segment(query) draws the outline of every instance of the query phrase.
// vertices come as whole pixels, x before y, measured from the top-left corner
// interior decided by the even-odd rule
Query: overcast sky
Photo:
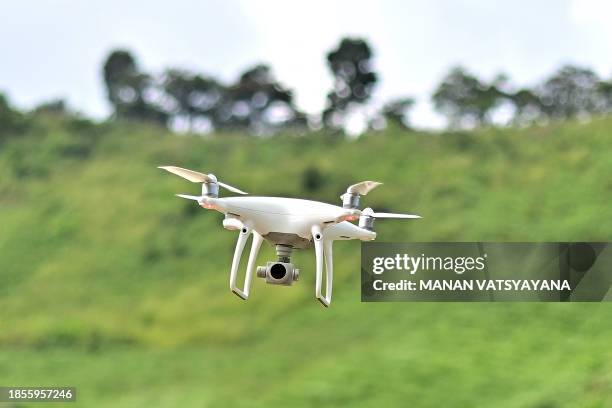
[[[109,113],[101,80],[101,64],[111,48],[120,47],[131,49],[145,71],[157,73],[170,66],[187,68],[231,81],[245,68],[257,62],[268,62],[282,83],[295,90],[298,106],[309,112],[321,111],[331,82],[323,56],[345,35],[366,37],[375,50],[375,68],[381,75],[373,103],[378,104],[392,97],[415,96],[419,102],[413,115],[414,124],[424,127],[437,127],[444,123],[432,110],[429,97],[436,84],[451,66],[460,64],[488,79],[503,70],[519,85],[533,85],[563,63],[587,64],[604,77],[612,77],[612,0],[557,0],[497,2],[483,0],[393,1],[329,0],[288,1],[259,0],[207,1],[197,0],[149,1],[5,0],[0,8],[0,92],[6,92],[13,103],[22,108],[29,108],[42,101],[65,97],[71,107],[97,117],[103,117]]]

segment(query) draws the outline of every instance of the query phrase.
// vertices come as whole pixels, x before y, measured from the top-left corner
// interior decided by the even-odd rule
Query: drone
[[[179,176],[191,182],[201,184],[201,195],[175,194],[179,197],[195,201],[204,209],[215,210],[225,215],[222,226],[226,229],[239,232],[230,272],[230,290],[245,301],[249,296],[253,273],[258,277],[265,279],[266,283],[289,286],[299,279],[300,271],[291,262],[291,255],[294,249],[304,249],[314,246],[315,256],[315,296],[325,307],[329,307],[332,295],[333,273],[332,247],[333,241],[358,239],[364,241],[374,240],[377,235],[374,229],[374,220],[379,219],[419,219],[419,215],[375,212],[370,208],[358,210],[360,198],[383,183],[373,181],[365,181],[349,186],[342,196],[342,207],[322,202],[295,198],[252,196],[241,190],[218,180],[214,174],[206,174],[174,166],[160,166],[159,168]],[[259,251],[264,240],[275,245],[277,260],[255,268]],[[241,258],[250,234],[252,239],[243,288],[237,286],[238,270]],[[219,187],[242,196],[219,197]],[[324,264],[326,281],[325,294],[322,290]],[[351,222],[358,221],[358,225]]]

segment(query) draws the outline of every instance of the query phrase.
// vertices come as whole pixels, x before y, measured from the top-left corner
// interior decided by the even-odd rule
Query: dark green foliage
[[[244,72],[236,83],[224,89],[217,107],[214,112],[213,121],[216,130],[239,129],[247,129],[256,133],[266,133],[279,128],[289,126],[305,127],[306,123],[305,116],[297,110],[293,102],[293,95],[291,91],[280,84],[275,79],[269,66],[261,64],[253,67]]]
[[[409,120],[409,112],[414,105],[415,101],[413,98],[402,98],[400,99],[393,100],[384,106],[381,113],[387,122],[394,125],[404,129],[410,129]]]
[[[599,107],[598,94],[599,78],[592,70],[575,66],[568,65],[561,68],[551,77],[540,86],[537,92],[542,106],[543,113],[550,118],[571,118],[580,115],[585,115],[596,113]]]
[[[173,117],[185,117],[188,122],[188,126],[190,130],[194,130],[194,125],[197,120],[202,121],[210,127],[214,119],[215,112],[218,108],[224,89],[216,80],[182,70],[176,69],[170,69],[165,73],[163,83],[164,91],[171,100],[171,105],[170,112]]]
[[[143,121],[165,125],[170,124],[173,129],[198,132],[246,130],[255,134],[268,134],[287,129],[303,131],[309,125],[306,115],[295,106],[293,92],[275,79],[269,66],[260,64],[248,69],[233,84],[225,85],[211,77],[179,69],[169,69],[159,78],[141,71],[132,55],[126,50],[116,50],[109,55],[103,68],[108,97],[114,108],[115,118]],[[568,65],[560,69],[538,86],[513,89],[505,76],[500,75],[490,82],[484,81],[461,67],[453,68],[437,87],[432,98],[436,110],[447,117],[449,127],[454,128],[492,125],[495,113],[502,107],[513,108],[510,123],[522,125],[548,119],[565,119],[612,112],[612,83],[602,80],[590,69]],[[333,134],[341,134],[345,126],[346,116],[368,102],[379,77],[372,69],[373,51],[364,39],[344,38],[335,49],[327,53],[327,64],[334,78],[334,88],[328,93],[326,106],[320,117],[319,125],[325,126]],[[408,129],[410,125],[408,115],[415,102],[411,97],[388,101],[374,116],[366,117],[372,129],[378,130],[388,125]],[[40,107],[35,111],[62,113],[66,109],[61,100]]]
[[[321,189],[325,182],[325,177],[317,167],[310,166],[305,169],[302,175],[302,185],[304,190],[308,192],[315,192]]]
[[[306,116],[295,107],[291,90],[284,87],[275,79],[270,68],[265,65],[257,65],[244,72],[236,82],[228,86],[222,84],[213,78],[179,69],[169,69],[157,80],[150,75],[139,72],[132,56],[124,51],[116,51],[108,58],[104,71],[110,101],[115,107],[116,117],[121,118],[136,119],[164,124],[170,122],[173,128],[199,132],[237,130],[247,130],[253,133],[268,133],[285,128],[304,129],[307,125]]]
[[[65,100],[63,99],[57,99],[49,101],[40,104],[34,108],[33,113],[37,114],[65,115],[70,113]]]
[[[0,144],[9,137],[18,135],[27,129],[28,122],[22,113],[16,110],[11,107],[7,98],[4,94],[0,93]]]
[[[435,109],[446,116],[451,127],[456,127],[465,124],[485,125],[490,124],[492,111],[503,102],[503,95],[497,84],[503,81],[501,77],[491,84],[485,83],[461,67],[452,69],[435,91],[432,97]]]
[[[601,112],[606,113],[612,113],[612,81],[608,82],[602,80],[599,83],[597,88],[598,98],[598,108]]]
[[[527,124],[537,120],[543,116],[543,108],[542,103],[538,95],[529,89],[520,89],[513,93],[506,94],[507,99],[513,104],[514,108],[513,122],[517,124]]]
[[[508,102],[514,110],[512,120],[516,124],[528,124],[543,119],[569,119],[575,117],[586,117],[598,114],[612,112],[612,83],[601,80],[591,69],[568,65],[561,68],[541,84],[532,88],[523,88],[513,91],[509,90],[505,77],[499,77],[491,83],[486,83],[461,68],[455,68],[446,76],[433,95],[432,99],[437,110],[447,116],[451,128],[466,125],[486,125],[491,123],[491,115],[498,107]]]
[[[107,58],[103,67],[103,76],[108,99],[114,109],[115,116],[119,119],[123,119],[149,122],[166,126],[168,115],[162,106],[162,102],[156,94],[156,85],[152,77],[140,71],[133,56],[127,50],[114,50]]]
[[[364,39],[356,38],[343,38],[337,48],[327,53],[327,60],[328,66],[334,78],[334,87],[327,97],[327,106],[323,114],[323,120],[324,124],[333,128],[341,127],[343,117],[351,107],[352,104],[362,104],[368,101],[371,96],[378,77],[372,69],[372,60],[373,54],[370,46]]]

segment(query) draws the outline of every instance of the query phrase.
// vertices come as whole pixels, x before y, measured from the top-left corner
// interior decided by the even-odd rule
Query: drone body
[[[336,224],[341,218],[353,216],[359,218],[359,212],[353,210],[349,211],[341,207],[321,202],[291,198],[244,196],[242,197],[212,198],[206,198],[202,200],[203,206],[208,205],[210,209],[214,209],[225,214],[235,215],[244,220],[249,220],[252,228],[258,231],[261,235],[265,236],[271,233],[277,232],[296,236],[296,240],[301,238],[308,242],[312,239],[311,226],[316,225]]]
[[[417,215],[377,213],[368,208],[362,211],[357,208],[360,196],[366,194],[381,183],[367,181],[350,186],[342,197],[344,202],[342,207],[321,202],[294,198],[245,196],[218,198],[219,185],[235,193],[246,195],[243,191],[218,181],[214,175],[201,173],[173,166],[162,166],[161,168],[193,182],[202,184],[202,196],[196,196],[180,194],[176,196],[196,201],[201,207],[218,211],[226,215],[222,225],[227,229],[240,231],[232,263],[230,275],[230,290],[243,299],[248,298],[256,261],[262,242],[266,240],[275,245],[278,259],[263,266],[257,267],[257,276],[265,278],[267,283],[285,285],[291,285],[299,276],[299,271],[290,261],[292,249],[302,249],[313,245],[315,250],[316,266],[315,296],[325,306],[329,306],[331,301],[333,274],[332,241],[337,240],[359,239],[366,241],[373,240],[377,237],[373,229],[373,223],[375,218],[421,218]],[[236,283],[238,274],[238,266],[249,235],[253,236],[243,289],[239,289]],[[325,264],[326,280],[325,294],[322,294],[323,264]],[[359,226],[348,222],[359,219]]]

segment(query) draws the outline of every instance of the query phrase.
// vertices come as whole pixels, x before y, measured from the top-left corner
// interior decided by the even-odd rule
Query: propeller
[[[422,218],[421,216],[412,214],[389,213],[381,212],[374,212],[371,208],[367,208],[362,211],[362,215],[369,216],[375,218],[388,218],[393,219],[391,218],[400,219],[418,219]]]
[[[199,203],[201,202],[204,197],[205,196],[196,196],[184,194],[176,194],[177,197],[179,197],[187,199],[196,201]]]
[[[421,216],[412,214],[387,213],[383,212],[375,212],[370,208],[365,208],[362,212],[359,221],[359,227],[372,231],[373,231],[373,226],[375,219],[418,219],[422,218]]]
[[[249,194],[237,188],[227,184],[218,181],[214,174],[208,174],[200,173],[195,171],[174,166],[159,166],[158,168],[162,169],[195,183],[212,184],[216,184],[232,192],[244,195]],[[205,192],[203,187],[203,193]],[[219,190],[216,187],[215,190]]]
[[[352,185],[348,187],[346,193],[350,194],[354,194],[365,195],[375,188],[383,184],[384,183],[373,181],[363,181]]]
[[[343,207],[348,208],[357,209],[359,206],[359,199],[361,195],[365,195],[375,188],[383,184],[375,181],[362,181],[362,182],[354,184],[348,187],[345,193],[339,197],[343,200]]]
[[[219,185],[232,192],[243,195],[246,195],[249,194],[237,188],[227,184],[221,182],[217,182]]]

